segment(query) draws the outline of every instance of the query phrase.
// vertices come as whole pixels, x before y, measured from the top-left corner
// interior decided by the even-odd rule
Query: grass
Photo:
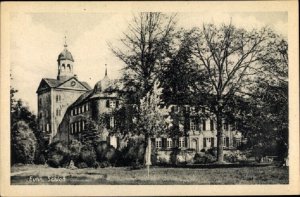
[[[95,169],[91,168],[71,170],[72,169],[58,168],[52,168],[40,165],[25,165],[21,166],[13,166],[11,169],[11,184],[21,185],[34,184],[47,185],[51,184],[58,185],[87,185],[110,184],[139,185],[169,185],[176,184],[189,185],[222,184],[226,185],[231,184],[288,184],[288,167],[265,166],[251,167],[236,168],[238,167],[228,168],[176,168],[154,167],[150,167],[150,177],[148,178],[146,169],[132,170],[124,167],[106,168]]]

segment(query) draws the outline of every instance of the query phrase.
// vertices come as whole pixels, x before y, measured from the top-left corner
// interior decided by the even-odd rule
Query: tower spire
[[[65,40],[64,46],[66,49],[68,45],[67,44],[67,38],[65,34],[65,38],[64,36]]]
[[[105,76],[107,76],[107,64],[105,64]]]

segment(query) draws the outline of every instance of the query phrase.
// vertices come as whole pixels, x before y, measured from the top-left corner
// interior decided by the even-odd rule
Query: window
[[[65,69],[65,64],[62,64],[62,68]]]
[[[109,108],[110,106],[110,101],[108,99],[106,102],[106,107]]]
[[[211,146],[213,149],[214,145],[214,137],[212,137],[210,141],[211,141]]]
[[[89,106],[87,102],[86,107],[86,111],[90,110],[89,109]]]
[[[224,124],[224,130],[227,131],[228,131],[228,123],[226,121]]]
[[[229,147],[229,137],[226,137],[226,139],[225,143],[226,147]]]
[[[210,120],[210,130],[213,131],[214,129],[214,121],[212,120]]]
[[[70,71],[71,69],[71,68],[70,64],[67,64],[67,67]]]
[[[71,134],[75,133],[74,132],[74,127],[73,122],[71,125],[70,123],[71,130]]]
[[[234,145],[235,147],[239,147],[241,144],[241,139],[239,138],[234,138]]]
[[[167,138],[167,148],[172,148],[172,139],[171,138]]]
[[[56,102],[60,102],[61,100],[61,95],[56,95]]]
[[[236,123],[233,123],[231,126],[231,130],[234,131],[236,130]]]
[[[110,128],[114,128],[115,124],[114,126],[114,117],[112,115],[110,118]]]
[[[189,112],[190,111],[190,107],[188,106],[186,106],[186,111]]]
[[[203,147],[207,147],[206,139],[208,139],[204,137],[203,140]]]
[[[191,112],[194,113],[195,111],[195,107],[190,107]]]
[[[85,130],[86,121],[83,121],[82,124],[82,130]]]
[[[156,138],[156,148],[161,148],[162,146],[162,139],[160,138]]]
[[[180,137],[179,140],[179,148],[185,147],[185,141],[184,137]]]
[[[116,101],[110,101],[109,106],[110,104],[110,108],[115,108],[116,106]]]
[[[203,120],[203,131],[207,130],[206,129],[206,120]]]
[[[195,131],[196,130],[196,126],[194,120],[190,120],[190,130]]]
[[[46,124],[46,131],[49,132],[50,130],[50,128],[49,124]]]
[[[56,109],[56,116],[61,116],[61,110],[60,109]]]
[[[76,135],[77,131],[77,123],[76,122],[72,124],[74,124],[74,132]]]

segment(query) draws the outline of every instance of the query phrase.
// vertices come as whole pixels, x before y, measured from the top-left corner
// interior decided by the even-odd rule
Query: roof
[[[86,82],[77,80],[76,77],[71,77],[70,79],[66,80],[60,80],[49,78],[43,78],[41,83],[40,84],[39,89],[38,87],[37,93],[40,89],[41,85],[43,81],[47,83],[47,84],[50,88],[54,88],[58,87],[62,84],[71,79],[74,78],[79,82],[86,88],[89,90],[91,90],[92,89],[88,83]],[[42,89],[46,89],[48,88],[44,88]]]
[[[72,55],[70,51],[69,52],[67,48],[66,48],[59,54],[58,59],[58,61],[63,60],[70,60],[74,62],[73,56]]]
[[[70,107],[72,107],[84,102],[89,99],[92,94],[93,94],[93,90],[90,90],[86,92],[81,95]]]

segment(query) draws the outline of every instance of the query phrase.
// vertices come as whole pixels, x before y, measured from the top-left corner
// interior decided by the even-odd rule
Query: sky
[[[21,98],[33,113],[37,113],[37,98],[36,91],[42,78],[56,78],[57,74],[57,58],[60,52],[62,51],[66,36],[69,51],[72,53],[74,60],[74,73],[78,75],[79,80],[88,82],[92,88],[95,83],[104,77],[105,64],[107,64],[108,71],[108,75],[112,80],[121,77],[121,70],[124,65],[120,60],[113,55],[107,44],[112,42],[113,46],[118,46],[117,41],[122,38],[124,32],[126,32],[128,25],[132,19],[133,13],[109,13],[15,13],[11,15],[10,38],[10,50],[11,70],[13,79],[10,84],[19,91],[16,95],[17,98]],[[207,12],[193,12],[189,13],[177,13],[178,28],[182,27],[188,29],[194,27],[201,27],[203,23],[210,23],[219,24],[232,22],[235,26],[245,28],[249,30],[262,27],[267,25],[272,28],[279,34],[287,38],[288,20],[287,12],[221,12],[217,13]]]

